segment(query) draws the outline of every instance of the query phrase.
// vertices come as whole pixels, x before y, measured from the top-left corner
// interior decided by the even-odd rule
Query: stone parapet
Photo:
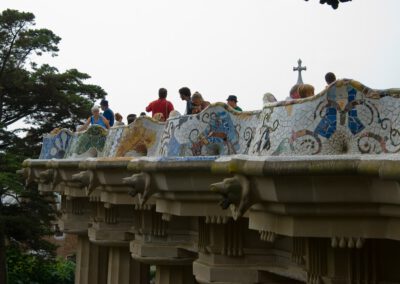
[[[77,283],[148,283],[149,265],[156,265],[156,283],[221,283],[400,283],[400,276],[395,259],[400,251],[399,177],[400,123],[398,119],[400,107],[400,89],[372,90],[353,80],[340,80],[312,98],[266,104],[260,111],[238,112],[221,103],[214,104],[197,115],[171,117],[164,124],[148,118],[140,118],[128,126],[114,127],[108,131],[92,126],[84,133],[71,133],[65,130],[56,131],[44,138],[41,159],[24,161],[22,172],[27,183],[36,182],[43,193],[61,194],[61,226],[65,232],[79,235]],[[88,279],[89,273],[97,273],[101,278]]]

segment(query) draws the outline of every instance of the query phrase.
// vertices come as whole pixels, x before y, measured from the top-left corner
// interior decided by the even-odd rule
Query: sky
[[[37,27],[50,29],[62,38],[59,55],[55,58],[44,56],[38,61],[48,63],[62,71],[75,68],[92,76],[88,82],[99,85],[106,90],[111,109],[124,115],[142,112],[151,100],[158,99],[158,88],[163,87],[168,89],[168,98],[179,112],[184,113],[185,103],[180,100],[178,89],[184,86],[201,93],[209,102],[225,101],[228,95],[236,95],[243,110],[261,109],[263,93],[270,92],[280,100],[287,98],[290,88],[297,82],[297,73],[292,71],[300,57],[308,70],[302,73],[304,82],[314,85],[317,93],[325,87],[324,74],[330,70],[340,78],[350,78],[355,79],[372,88],[383,89],[400,87],[400,20],[397,15],[400,10],[400,0],[356,0],[341,4],[338,10],[333,10],[330,6],[320,5],[318,0],[196,0],[116,0],[112,1],[98,0],[34,0],[0,0],[0,11],[8,8],[35,13]]]

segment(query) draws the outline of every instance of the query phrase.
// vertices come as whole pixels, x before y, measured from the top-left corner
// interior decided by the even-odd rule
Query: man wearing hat
[[[112,127],[114,124],[114,115],[113,111],[109,108],[108,101],[104,99],[100,102],[101,109],[103,110],[103,115],[109,122],[110,127]]]
[[[228,105],[237,111],[242,111],[242,109],[238,106],[237,105],[237,101],[238,103],[237,97],[234,95],[230,95],[227,99],[227,101]]]

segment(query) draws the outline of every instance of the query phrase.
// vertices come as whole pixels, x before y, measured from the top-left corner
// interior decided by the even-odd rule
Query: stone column
[[[177,265],[176,266],[172,265],[156,265],[156,284],[192,284],[196,283],[193,273],[192,266],[190,265],[185,266]]]
[[[132,259],[129,249],[126,247],[112,247],[109,249],[108,268],[108,273],[107,284],[113,284],[117,283],[120,284],[149,284],[149,265],[142,264]]]
[[[100,247],[91,243],[90,242],[87,236],[82,235],[78,236],[77,261],[75,276],[75,284],[106,284],[107,277],[107,273],[108,255],[107,247]]]

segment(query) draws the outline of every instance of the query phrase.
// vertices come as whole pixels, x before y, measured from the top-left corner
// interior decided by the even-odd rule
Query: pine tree
[[[51,233],[51,226],[56,216],[54,209],[39,193],[36,186],[25,187],[22,179],[16,173],[24,159],[39,156],[41,136],[57,127],[65,127],[69,128],[80,123],[89,116],[91,107],[95,100],[105,97],[106,93],[101,87],[83,83],[90,76],[75,69],[59,72],[56,68],[46,64],[39,66],[32,60],[33,55],[41,56],[46,53],[56,56],[61,38],[48,29],[35,29],[34,14],[7,9],[0,14],[0,283],[7,283],[6,268],[6,245],[11,243],[23,251],[39,251],[51,257],[54,247],[42,239]],[[24,121],[26,126],[22,129],[13,129],[14,123]]]

